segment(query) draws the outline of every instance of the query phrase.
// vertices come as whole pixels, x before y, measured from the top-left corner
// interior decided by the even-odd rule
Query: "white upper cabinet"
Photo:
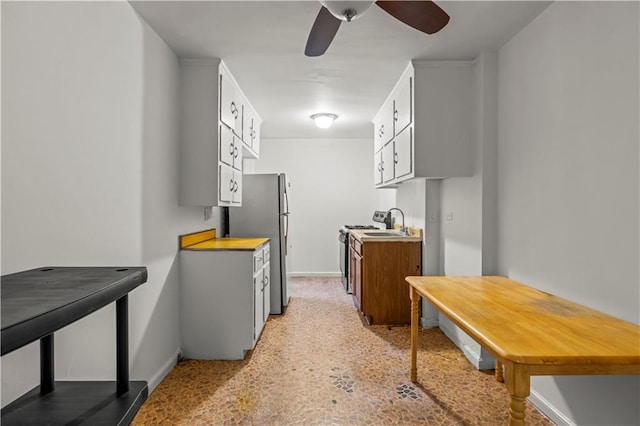
[[[243,106],[243,127],[242,136],[243,146],[245,150],[245,158],[259,158],[260,136],[260,132],[261,120],[249,102],[245,99]]]
[[[383,147],[382,152],[381,150],[382,156],[381,165],[382,173],[382,177],[383,183],[385,183],[393,180],[395,176],[394,165],[394,150],[393,143],[389,143]]]
[[[242,171],[242,143],[239,137],[233,134],[232,130],[224,125],[220,123],[220,134],[219,141],[220,145],[219,149],[220,157],[220,161],[238,170]]]
[[[236,88],[236,86],[229,72],[222,63],[220,66],[220,121],[228,126],[238,136],[242,137],[242,101],[241,94]]]
[[[473,78],[473,61],[413,61],[405,70],[391,93],[373,120],[374,128],[374,152],[385,151],[381,156],[375,155],[374,183],[376,187],[394,186],[405,180],[415,178],[440,178],[469,176],[473,174]],[[388,120],[392,121],[393,129],[390,138],[383,130],[389,127]],[[391,166],[394,174],[389,175]],[[388,162],[392,156],[392,165]]]
[[[394,93],[394,111],[393,115],[394,123],[394,135],[398,135],[408,126],[413,122],[413,76],[409,73],[405,73],[399,84],[397,89]]]
[[[180,171],[180,204],[190,206],[240,206],[242,199],[242,160],[245,154],[256,159],[259,154],[259,142],[254,142],[259,135],[260,118],[248,102],[223,62],[219,59],[182,59],[181,64],[181,95],[182,107]],[[244,140],[243,111],[246,109],[251,111],[246,139],[250,141],[248,148]]]
[[[374,151],[377,152],[387,143],[392,140],[394,133],[394,127],[393,129],[394,121],[393,117],[394,111],[393,99],[391,102],[387,101],[373,121],[374,127],[374,142],[375,146]]]
[[[412,163],[413,156],[412,152],[413,146],[413,139],[412,134],[414,129],[410,127],[406,127],[400,134],[395,137],[394,142],[394,178],[399,179],[412,174],[413,170],[413,161]]]

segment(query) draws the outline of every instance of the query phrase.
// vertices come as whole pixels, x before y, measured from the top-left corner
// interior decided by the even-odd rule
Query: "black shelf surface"
[[[1,301],[1,356],[45,336],[93,312],[123,296],[147,280],[147,267],[42,267],[26,271],[2,276],[0,287]]]
[[[149,394],[146,381],[128,381],[128,293],[148,280],[146,267],[43,267],[2,276],[0,287],[1,311],[1,353],[4,355],[37,340],[41,341],[41,384],[2,409],[1,414],[1,425],[128,425]],[[116,323],[117,381],[54,381],[53,332],[113,302],[116,302]]]
[[[116,396],[116,381],[55,381],[55,391],[40,396],[40,385],[2,409],[2,425],[37,425],[41,426],[50,425],[98,425],[103,426],[128,425],[132,421],[140,407],[149,394],[146,381],[129,381],[129,391],[121,396]]]

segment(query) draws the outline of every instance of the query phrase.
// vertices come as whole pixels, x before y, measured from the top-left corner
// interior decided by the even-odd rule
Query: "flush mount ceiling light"
[[[310,116],[311,119],[313,119],[317,127],[323,129],[329,128],[338,117],[336,114],[326,113],[318,113]]]

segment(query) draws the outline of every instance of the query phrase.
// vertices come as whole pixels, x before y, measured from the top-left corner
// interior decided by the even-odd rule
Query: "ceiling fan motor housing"
[[[320,3],[330,11],[332,15],[341,20],[349,22],[362,16],[371,6],[375,1],[366,0],[368,1],[320,1]]]

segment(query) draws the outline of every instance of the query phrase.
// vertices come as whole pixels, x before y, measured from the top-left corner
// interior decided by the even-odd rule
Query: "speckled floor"
[[[503,384],[496,382],[491,372],[480,372],[471,366],[461,352],[438,329],[420,330],[418,360],[418,384],[412,384],[409,378],[410,352],[409,327],[364,326],[349,296],[345,293],[339,278],[295,278],[289,307],[284,316],[271,316],[255,349],[242,361],[184,361],[177,365],[146,401],[134,420],[133,425],[403,425],[417,424],[440,425],[499,425],[508,423],[508,394]],[[526,425],[553,425],[527,401]]]

